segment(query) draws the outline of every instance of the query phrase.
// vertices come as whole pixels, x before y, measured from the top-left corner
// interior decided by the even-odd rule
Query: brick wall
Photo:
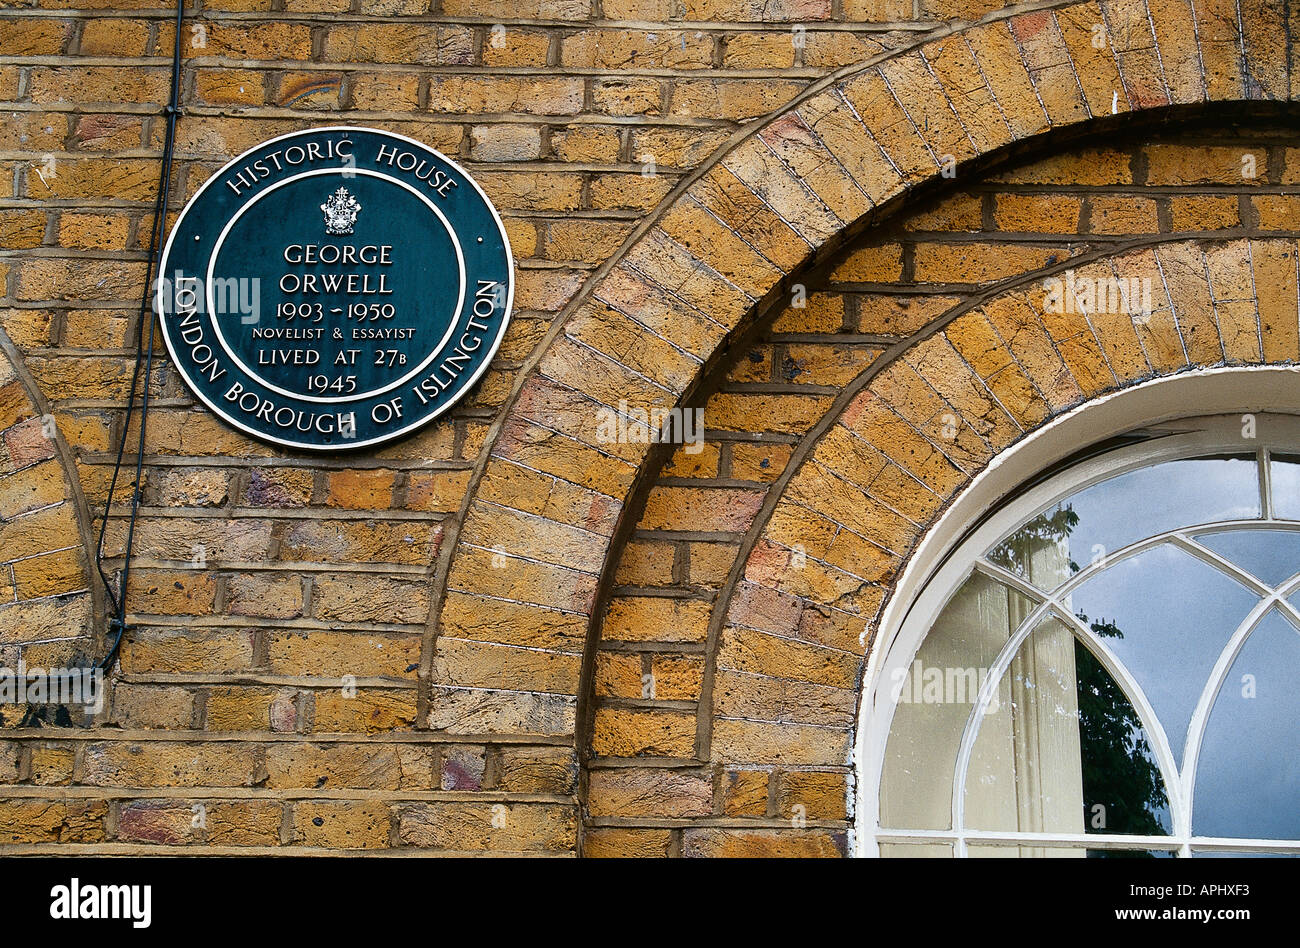
[[[924,527],[938,518],[955,489],[1009,442],[964,419],[961,403],[944,399],[959,372],[978,363],[980,342],[966,341],[946,361],[919,355],[936,327],[1015,288],[1033,289],[1077,259],[1081,275],[1134,246],[1165,246],[1189,237],[1229,241],[1220,266],[1254,262],[1294,307],[1299,156],[1283,131],[1202,128],[1164,137],[1130,136],[1124,144],[1069,149],[960,183],[883,229],[866,233],[825,263],[754,328],[698,401],[707,427],[703,445],[678,447],[648,488],[637,524],[620,553],[595,661],[586,842],[588,854],[845,853],[852,784],[845,733],[856,713],[862,658],[890,588]],[[1128,332],[1138,352],[1111,351],[1124,336],[1094,316],[1101,347],[1048,343],[1069,373],[1044,390],[1055,402],[1043,414],[1000,418],[1016,435],[1108,388],[1188,365],[1162,351],[1158,314]],[[846,409],[843,396],[887,365],[903,377],[876,426],[833,427]],[[1234,348],[1235,333],[1210,327],[1187,351],[1200,364],[1261,359],[1259,348]],[[994,331],[1029,365],[1040,355],[1028,325],[1018,345],[1007,313]],[[1167,298],[1161,268],[1132,257],[1116,275],[1153,279],[1156,299]],[[820,472],[805,496],[790,483],[807,465]],[[849,484],[842,477],[850,457],[869,472]],[[1018,406],[993,383],[1006,411]],[[798,605],[799,596],[824,606],[822,612]],[[819,503],[844,509],[819,516]],[[827,464],[809,465],[813,449]]]
[[[393,847],[572,851],[577,767],[571,741],[520,738],[493,745],[426,729],[430,700],[417,686],[432,671],[430,596],[445,524],[459,509],[474,460],[517,367],[576,289],[645,212],[746,119],[783,104],[813,79],[927,30],[950,11],[893,4],[792,3],[775,10],[716,3],[516,3],[416,2],[250,2],[211,0],[188,10],[173,209],[227,159],[266,137],[324,122],[368,124],[414,136],[466,164],[502,212],[519,265],[516,309],[510,333],[485,380],[457,411],[411,440],[375,454],[332,461],[280,454],[225,428],[196,406],[168,364],[156,373],[126,638],[103,731],[80,731],[64,743],[6,743],[11,777],[26,786],[76,785],[91,811],[38,799],[3,803],[4,842],[206,843],[211,846]],[[102,655],[104,620],[90,621],[97,589],[59,451],[85,494],[82,519],[103,506],[121,431],[160,149],[175,27],[166,5],[78,2],[7,3],[0,11],[0,159],[13,184],[0,201],[1,327],[48,407],[37,411],[11,368],[4,371],[4,464],[0,641],[6,666],[69,663]],[[514,806],[518,832],[475,835],[493,815],[488,800]],[[190,804],[167,803],[177,791],[207,808],[223,826],[190,827]],[[109,557],[121,553],[125,523],[115,517],[106,538]],[[340,698],[342,675],[356,679],[357,697]],[[6,706],[2,719],[16,725],[27,709]],[[43,435],[42,416],[57,421],[57,436]],[[367,800],[362,809],[330,797]]]
[[[4,564],[0,576],[0,598],[4,603],[5,625],[1,649],[6,667],[14,667],[21,656],[31,666],[45,667],[89,660],[84,650],[98,602],[98,590],[85,588],[89,519],[80,496],[80,485],[67,474],[54,433],[54,420],[44,397],[18,359],[8,355],[6,346],[0,349],[0,541]],[[11,725],[22,720],[28,708],[10,704],[0,709],[0,720]]]
[[[828,174],[795,147],[799,123],[771,126],[768,178],[750,176],[746,144],[727,153],[728,184],[684,202],[676,195],[760,117],[814,92],[831,73],[913,45],[954,16],[973,18],[1001,5],[865,0],[609,0],[480,4],[391,0],[224,1],[197,6],[188,17],[173,209],[228,158],[272,135],[328,122],[378,126],[423,140],[464,164],[502,212],[518,262],[516,309],[507,339],[477,390],[437,424],[388,449],[330,459],[287,454],[243,438],[197,406],[164,358],[155,371],[126,636],[108,707],[93,725],[25,727],[8,707],[0,756],[0,844],[19,852],[54,844],[117,853],[198,844],[213,852],[295,852],[327,849],[576,852],[585,829],[588,852],[844,851],[845,763],[787,766],[710,741],[720,719],[785,720],[727,706],[726,674],[737,671],[721,620],[778,481],[837,397],[947,310],[1064,254],[1109,254],[1133,238],[1167,239],[1213,228],[1232,238],[1287,230],[1291,152],[1263,128],[1213,142],[1204,130],[1048,159],[1021,177],[946,182],[951,195],[802,274],[809,305],[783,314],[755,304],[771,267],[751,244],[789,270],[803,265],[811,239],[787,253],[777,242],[825,226],[777,189],[789,167],[820,188]],[[103,618],[88,554],[123,428],[170,67],[171,12],[145,4],[57,2],[0,4],[0,158],[12,187],[0,200],[0,347],[11,365],[0,365],[0,599],[0,657],[44,664],[104,654]],[[967,88],[972,111],[955,120],[933,107],[970,79],[976,52],[1015,138],[1109,112],[1155,106],[1149,52],[1128,30],[1062,87],[1070,56],[1087,57],[1089,26],[1177,22],[1177,3],[1152,4],[1151,13],[1111,2],[1021,16],[886,65],[848,94],[909,185],[939,176],[906,168],[913,157],[986,154],[1004,141],[975,125],[990,102]],[[710,438],[701,454],[675,456],[657,478],[640,445],[595,445],[519,420],[519,411],[566,413],[590,428],[596,407],[699,390]],[[1276,19],[1267,4],[1244,14],[1247,79],[1235,53],[1202,52],[1205,98],[1276,98]],[[665,299],[661,337],[613,309],[576,326],[573,316],[591,286],[646,320],[644,273],[688,265]],[[852,687],[767,675],[793,706],[846,708]],[[715,355],[736,324],[711,317],[709,297],[767,320],[745,344]],[[1201,34],[1225,43],[1228,4],[1198,4]],[[120,505],[107,526],[109,569],[119,567],[125,528]],[[1246,186],[1231,161],[1261,150],[1259,179]],[[1162,67],[1184,102],[1182,59],[1167,49]],[[730,251],[725,279],[688,260]],[[652,236],[614,251],[658,219],[677,245]],[[822,241],[861,210],[828,197],[838,214]],[[785,834],[794,806],[804,806],[811,832]],[[673,790],[639,785],[652,759]],[[1189,168],[1208,168],[1206,180],[1174,180]],[[588,781],[580,751],[596,754]],[[614,347],[633,369],[599,353]]]

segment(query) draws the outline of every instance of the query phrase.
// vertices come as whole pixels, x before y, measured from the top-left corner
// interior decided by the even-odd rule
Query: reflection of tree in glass
[[[1047,546],[1055,545],[1066,539],[1079,521],[1079,516],[1069,503],[1047,513],[1040,514],[1029,521],[988,554],[988,559],[997,565],[1023,576],[1029,577],[1029,567],[1032,555]],[[1078,572],[1080,567],[1072,560],[1067,563],[1071,572]]]
[[[1075,640],[1075,657],[1085,825],[1091,833],[1167,835],[1162,816],[1168,809],[1160,772],[1136,709],[1112,677],[1083,644]],[[1055,545],[1066,551],[1068,539],[1081,518],[1070,504],[1063,504],[1030,520],[987,555],[991,562],[1034,581],[1030,568],[1036,554]],[[1091,621],[1081,613],[1077,617],[1100,638],[1123,638],[1123,633],[1112,620]],[[1089,857],[1152,857],[1151,852],[1088,850]],[[1093,806],[1104,806],[1104,825],[1093,827]],[[1072,559],[1064,558],[1070,573],[1077,573],[1082,568]]]
[[[1168,833],[1160,815],[1168,809],[1160,772],[1136,709],[1108,672],[1082,643],[1075,641],[1075,654],[1085,820],[1089,832],[1161,835]],[[1091,621],[1081,613],[1077,617],[1101,638],[1123,638],[1123,633],[1112,621]],[[1148,857],[1147,852],[1090,851],[1089,855],[1108,857]],[[1105,810],[1105,826],[1092,826],[1092,808],[1099,803]]]

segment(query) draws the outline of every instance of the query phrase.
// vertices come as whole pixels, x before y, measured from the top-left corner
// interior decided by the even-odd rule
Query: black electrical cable
[[[145,288],[138,315],[135,364],[117,456],[100,527],[95,557],[96,567],[110,603],[112,614],[107,629],[114,638],[108,652],[96,667],[105,671],[111,666],[117,654],[126,630],[126,595],[135,530],[141,496],[141,484],[154,345],[153,309],[150,303],[154,296],[153,275],[166,225],[177,120],[180,114],[180,86],[182,55],[182,34],[185,0],[177,0],[170,100],[164,111],[167,120],[158,193],[153,212],[151,240],[145,275]],[[120,583],[117,592],[103,565],[104,539],[118,479],[123,463],[132,418],[135,411],[136,392],[142,375],[139,432],[135,465],[135,475]]]

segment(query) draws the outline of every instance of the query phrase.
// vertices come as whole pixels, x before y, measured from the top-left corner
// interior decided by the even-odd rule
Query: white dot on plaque
[[[480,236],[477,238],[477,242],[481,243],[483,242],[483,238],[484,237]]]

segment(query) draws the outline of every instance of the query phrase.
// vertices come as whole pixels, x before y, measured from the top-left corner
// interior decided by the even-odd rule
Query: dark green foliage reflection
[[[1092,833],[1166,835],[1170,832],[1167,801],[1159,769],[1136,709],[1104,667],[1082,643],[1075,641],[1075,652],[1086,832]],[[1122,638],[1123,633],[1110,621],[1090,621],[1082,614],[1079,619],[1101,638]],[[1088,855],[1102,857],[1150,857],[1152,853],[1093,850]]]

